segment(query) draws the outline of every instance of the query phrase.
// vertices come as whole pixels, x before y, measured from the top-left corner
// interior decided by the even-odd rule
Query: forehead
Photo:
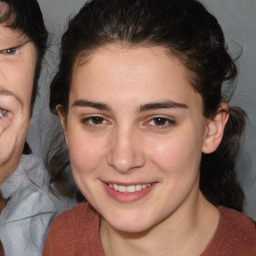
[[[86,62],[79,61],[75,64],[72,77],[71,91],[75,97],[82,95],[96,97],[101,96],[104,100],[108,101],[112,99],[116,101],[117,97],[124,99],[128,97],[149,100],[153,100],[157,97],[162,98],[172,95],[181,103],[184,97],[188,98],[193,95],[197,94],[193,88],[190,81],[190,73],[182,63],[174,56],[168,53],[166,49],[162,47],[147,47],[143,46],[131,47],[125,47],[117,45],[107,45],[96,50]]]
[[[8,27],[6,23],[1,23],[0,26],[0,42],[3,43],[15,43],[15,42],[20,43],[25,42],[23,41],[28,39],[28,38],[25,34],[20,31],[16,29],[11,29],[13,28]],[[0,49],[2,50],[2,46]]]
[[[76,73],[78,69],[83,69],[82,66],[90,66],[90,68],[94,66],[96,62],[103,63],[105,60],[109,64],[111,63],[111,59],[113,56],[116,60],[118,58],[122,63],[126,62],[127,67],[129,64],[129,60],[135,60],[135,62],[148,59],[149,63],[157,65],[157,62],[164,64],[164,62],[166,67],[169,65],[170,67],[175,61],[175,65],[178,65],[189,82],[193,85],[195,79],[195,75],[192,71],[187,68],[186,61],[186,56],[173,52],[169,49],[163,46],[154,46],[145,44],[139,45],[130,45],[114,43],[110,44],[104,45],[88,53],[85,50],[85,53],[81,52],[77,57],[74,63],[73,68],[72,77]],[[153,54],[155,58],[149,58],[153,56]]]
[[[97,48],[88,55],[81,53],[77,58],[74,64],[73,75],[79,70],[85,69],[90,70],[94,68],[96,64],[102,64],[103,66],[107,63],[111,65],[114,60],[123,66],[127,66],[127,67],[131,64],[137,64],[136,66],[137,70],[143,62],[144,67],[146,61],[148,64],[146,68],[149,68],[150,66],[162,64],[168,68],[174,64],[180,67],[180,69],[188,79],[189,78],[190,72],[182,63],[179,58],[174,55],[169,51],[165,48],[160,46],[125,46],[117,44],[109,44],[104,46]],[[111,68],[113,67],[108,65],[104,68]]]
[[[0,1],[0,20],[1,36],[0,38],[2,38],[6,36],[10,37],[11,36],[18,38],[22,38],[27,37],[22,31],[22,30],[14,28],[13,26],[16,26],[16,14],[14,10],[10,8],[8,4]],[[25,17],[22,18],[25,20]]]

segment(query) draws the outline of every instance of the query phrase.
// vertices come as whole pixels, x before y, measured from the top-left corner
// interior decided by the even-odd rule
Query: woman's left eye
[[[0,109],[0,118],[4,118],[7,117],[9,112],[8,111],[4,109]]]
[[[166,128],[175,124],[176,123],[175,121],[168,118],[162,117],[154,117],[156,118],[152,118],[148,123],[148,125],[153,126],[157,128],[164,129],[162,128]]]
[[[16,52],[17,50],[14,46],[13,48],[3,49],[5,50],[0,50],[0,54],[1,53],[9,55],[14,55]]]

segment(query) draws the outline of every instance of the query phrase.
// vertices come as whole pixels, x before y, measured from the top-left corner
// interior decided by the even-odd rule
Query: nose
[[[136,135],[136,132],[126,129],[118,129],[114,131],[110,145],[110,149],[108,153],[107,158],[108,165],[114,168],[120,173],[124,174],[129,173],[138,168],[141,168],[145,163],[145,156],[144,156],[142,143],[140,141],[139,134]]]

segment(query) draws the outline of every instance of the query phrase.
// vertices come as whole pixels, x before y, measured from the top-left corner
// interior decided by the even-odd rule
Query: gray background
[[[256,72],[255,68],[256,54],[255,46],[256,44],[256,0],[202,0],[206,6],[218,19],[224,31],[231,54],[235,57],[242,48],[242,55],[237,63],[239,68],[239,76],[237,82],[237,88],[232,100],[232,104],[238,105],[245,109],[248,115],[248,119],[246,132],[242,140],[242,146],[238,157],[236,163],[237,174],[246,194],[245,212],[256,220],[256,113]],[[36,102],[33,117],[32,124],[29,130],[28,139],[34,153],[39,156],[44,155],[46,150],[45,146],[48,142],[49,132],[55,129],[52,125],[52,118],[48,110],[48,92],[49,84],[55,72],[58,61],[58,55],[59,41],[62,33],[66,25],[67,18],[75,14],[83,4],[85,0],[39,0],[40,5],[50,34],[50,48],[47,54],[42,76],[41,75],[39,95]]]

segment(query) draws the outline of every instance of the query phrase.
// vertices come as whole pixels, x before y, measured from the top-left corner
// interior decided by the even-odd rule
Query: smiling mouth
[[[122,185],[107,183],[108,186],[116,191],[124,193],[134,193],[145,189],[151,186],[153,184],[148,184],[132,185],[126,186]]]

